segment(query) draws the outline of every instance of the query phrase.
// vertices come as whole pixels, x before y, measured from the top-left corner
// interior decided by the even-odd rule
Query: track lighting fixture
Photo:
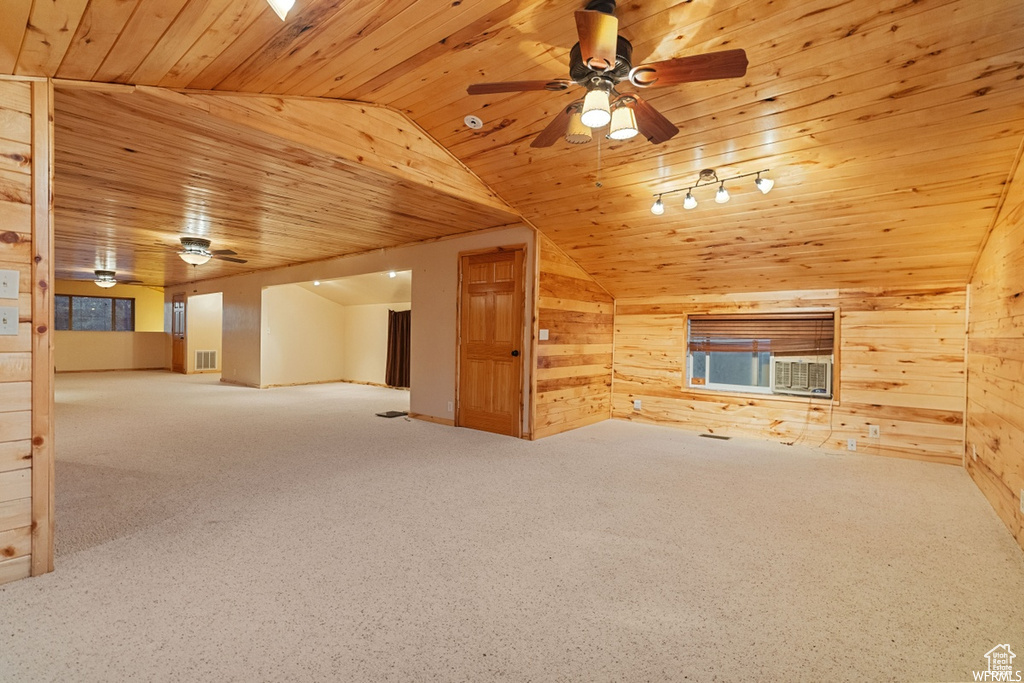
[[[294,0],[268,0],[269,4],[282,21],[286,20],[287,13],[294,6]]]
[[[661,196],[685,191],[686,193],[683,203],[683,208],[689,210],[697,207],[697,201],[691,191],[701,187],[718,184],[719,187],[715,195],[715,202],[721,204],[728,202],[731,197],[725,186],[726,182],[756,175],[755,182],[756,188],[766,195],[774,185],[774,180],[760,175],[768,173],[769,169],[734,176],[722,179],[718,179],[715,169],[704,169],[700,171],[698,181],[690,186],[662,192],[655,194],[656,201],[651,210],[655,215],[663,215],[665,208]]]

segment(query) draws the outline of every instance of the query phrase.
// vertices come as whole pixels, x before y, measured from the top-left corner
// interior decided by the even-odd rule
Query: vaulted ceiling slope
[[[575,36],[574,3],[486,0],[298,0],[289,21],[282,23],[262,0],[11,0],[0,33],[0,71],[78,80],[210,90],[337,98],[379,103],[406,113],[509,204],[554,240],[616,296],[867,286],[965,283],[995,213],[1024,131],[1024,15],[1019,0],[658,0],[619,4],[620,34],[632,41],[636,62],[724,49],[745,48],[750,65],[744,78],[646,90],[645,97],[683,131],[658,147],[639,139],[621,143],[533,149],[528,143],[576,94],[543,92],[468,97],[464,89],[471,82],[564,77]],[[763,197],[745,180],[732,186],[733,201],[717,206],[705,195],[696,209],[684,212],[675,194],[660,218],[648,211],[655,194],[694,183],[701,168],[716,168],[721,177],[768,168],[778,184]],[[486,123],[474,132],[461,123],[470,112]]]
[[[396,111],[348,102],[247,96],[186,94],[148,87],[104,89],[60,86],[55,97],[55,185],[56,260],[58,278],[91,279],[94,268],[113,270],[121,277],[162,285],[294,264],[521,222],[485,185]],[[213,249],[232,249],[246,264],[214,260],[195,271],[178,258],[180,234],[210,238]]]

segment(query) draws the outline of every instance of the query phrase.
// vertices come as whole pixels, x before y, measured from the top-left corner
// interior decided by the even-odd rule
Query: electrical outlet
[[[447,412],[452,413],[453,411],[453,402],[448,400],[447,405]]]
[[[868,425],[868,434],[869,438],[880,438],[880,425]]]
[[[642,403],[640,399],[634,399],[633,402],[633,407],[634,411],[641,411],[641,409]]]
[[[857,440],[854,438],[849,438],[847,441],[847,447],[848,451],[857,451]]]

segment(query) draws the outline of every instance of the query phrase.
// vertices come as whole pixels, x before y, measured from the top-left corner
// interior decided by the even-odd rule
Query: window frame
[[[840,397],[840,332],[841,312],[838,307],[775,310],[762,312],[736,312],[732,313],[709,311],[684,315],[683,332],[684,391],[725,396],[766,398],[775,401],[797,401],[802,402],[806,399],[832,402],[838,405]],[[711,352],[705,352],[705,384],[693,384],[693,371],[690,324],[692,320],[708,316],[727,316],[734,315],[738,318],[767,318],[794,314],[831,314],[833,325],[833,341],[830,359],[832,376],[831,381],[832,397],[818,396],[805,396],[773,393],[770,383],[767,387],[713,383],[706,380],[711,376]],[[759,351],[751,351],[751,358],[756,357]]]
[[[54,326],[55,331],[124,332],[134,332],[136,327],[136,309],[134,297],[124,297],[102,296],[75,294],[54,294],[54,309],[56,309],[56,298],[61,297],[68,298],[68,328],[58,328],[55,321]],[[111,313],[110,328],[102,330],[83,330],[74,328],[74,301],[76,299],[105,299],[111,301]],[[117,315],[117,301],[130,301],[130,329],[126,330],[116,329]]]

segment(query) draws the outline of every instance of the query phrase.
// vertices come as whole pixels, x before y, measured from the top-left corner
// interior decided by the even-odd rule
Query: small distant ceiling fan
[[[211,258],[241,264],[247,263],[246,259],[236,258],[237,252],[229,249],[215,250],[210,249],[211,243],[210,239],[188,236],[184,236],[179,238],[183,249],[178,252],[181,259],[191,265],[195,266],[207,263]]]
[[[119,284],[143,284],[140,280],[117,279],[115,270],[97,269],[94,272],[95,276],[94,283],[101,288],[109,288]]]
[[[527,91],[563,91],[575,86],[584,86],[587,91],[585,97],[568,104],[531,143],[531,147],[549,147],[563,135],[569,143],[587,143],[592,137],[592,131],[610,125],[609,138],[622,141],[641,133],[653,144],[663,143],[677,134],[679,129],[635,92],[619,93],[616,86],[624,81],[637,88],[661,87],[696,81],[743,77],[748,63],[744,49],[734,49],[632,66],[632,43],[618,34],[618,19],[614,16],[615,0],[591,0],[584,9],[575,12],[579,41],[570,51],[569,79],[484,83],[469,85],[467,92],[472,95]]]

